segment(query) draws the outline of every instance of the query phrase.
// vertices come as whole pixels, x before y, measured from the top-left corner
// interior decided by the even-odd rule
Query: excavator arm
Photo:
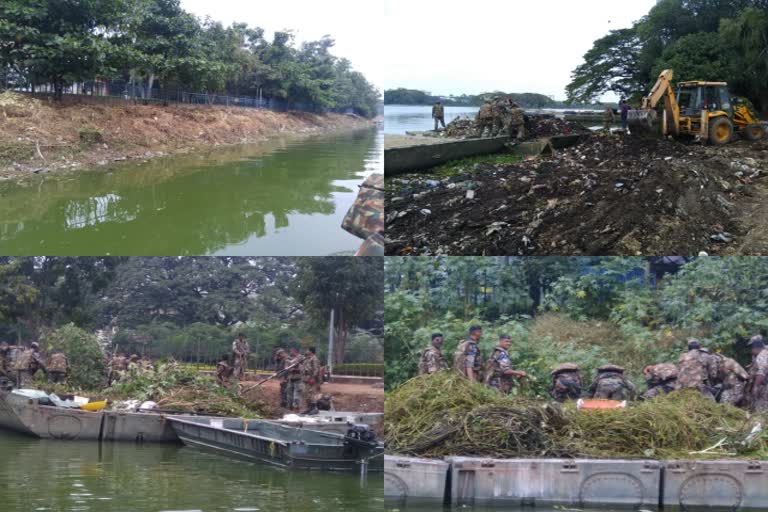
[[[668,116],[666,115],[662,118],[662,132],[665,136],[671,130],[676,136],[679,131],[679,109],[671,83],[673,75],[673,70],[667,69],[661,72],[656,82],[650,91],[648,95],[642,98],[640,108],[629,112],[628,117],[628,123],[635,129],[640,128],[651,129],[657,117],[654,109],[663,98],[664,102],[665,114],[670,113],[672,116],[672,127],[668,126]]]

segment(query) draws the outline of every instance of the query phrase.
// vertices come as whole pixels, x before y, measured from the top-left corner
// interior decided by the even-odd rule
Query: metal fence
[[[176,88],[166,88],[154,87],[150,90],[142,84],[124,80],[95,80],[70,84],[63,89],[63,96],[85,98],[100,101],[119,103],[159,104],[163,105],[178,104],[199,105],[212,105],[261,109],[284,112],[301,112],[322,113],[331,112],[353,114],[353,108],[329,108],[282,98],[267,97],[260,93],[256,96],[246,96],[205,92],[191,92]],[[6,90],[38,96],[52,96],[55,92],[52,84],[32,84],[26,80],[10,79],[7,75],[0,75],[0,86]]]

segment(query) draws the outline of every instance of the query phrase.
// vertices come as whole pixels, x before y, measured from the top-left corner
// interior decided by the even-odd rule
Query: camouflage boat
[[[383,443],[377,442],[364,427],[353,427],[345,434],[314,430],[309,425],[305,428],[290,426],[266,420],[253,420],[201,417],[178,417],[170,416],[170,420],[178,436],[185,445],[230,457],[292,469],[302,469],[356,472],[364,470],[378,472],[383,471]]]

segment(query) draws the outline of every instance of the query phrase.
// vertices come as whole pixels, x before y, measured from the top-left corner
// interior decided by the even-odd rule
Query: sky
[[[180,0],[184,9],[200,17],[208,16],[227,25],[236,21],[263,28],[270,39],[275,31],[293,29],[298,44],[304,41],[317,40],[328,34],[336,40],[336,46],[331,50],[334,55],[349,59],[356,70],[362,72],[370,82],[383,90],[386,75],[383,68],[384,48],[382,42],[384,34],[383,18],[384,6],[382,0],[325,0],[321,1],[303,0],[279,0],[275,2],[258,2],[246,0]]]
[[[565,100],[565,86],[569,83],[572,70],[582,62],[583,55],[591,48],[593,41],[605,35],[611,30],[629,27],[648,12],[657,0],[474,0],[468,3],[431,0],[383,0],[387,38],[383,64],[385,90],[400,87],[423,90],[439,95],[454,94],[475,94],[495,90],[510,92],[535,92]],[[601,98],[607,101],[616,101],[614,94]]]

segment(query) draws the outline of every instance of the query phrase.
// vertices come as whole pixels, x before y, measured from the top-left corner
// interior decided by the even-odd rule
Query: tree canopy
[[[638,97],[644,95],[656,80],[659,72],[666,68],[674,68],[674,81],[697,80],[727,81],[735,94],[745,96],[764,110],[768,109],[768,5],[765,0],[659,0],[647,14],[629,28],[613,31],[594,42],[593,46],[584,56],[584,62],[575,68],[566,91],[569,100],[579,102],[591,101],[608,91],[627,97]]]
[[[276,347],[317,345],[322,352],[326,346],[329,307],[338,309],[337,326],[343,333],[342,343],[337,346],[337,362],[379,362],[381,349],[380,342],[382,308],[380,259],[340,257],[296,259],[275,257],[254,258],[236,257],[150,257],[146,258],[72,257],[7,258],[0,258],[0,339],[19,344],[40,339],[45,347],[64,347],[72,339],[80,347],[86,339],[98,330],[115,330],[111,348],[159,357],[170,356],[189,361],[213,362],[230,350],[233,337],[242,331],[249,340],[254,354],[266,361]],[[52,339],[52,331],[65,337]],[[355,353],[344,350],[353,345]]]
[[[58,98],[67,84],[107,79],[123,79],[138,87],[143,97],[151,96],[154,87],[173,88],[191,92],[206,92],[281,99],[289,104],[348,110],[370,117],[376,115],[380,94],[349,62],[330,53],[335,43],[330,36],[296,46],[293,34],[288,31],[276,32],[270,40],[262,28],[235,23],[228,27],[210,19],[199,19],[183,10],[178,0],[8,0],[0,3],[0,66],[15,86],[51,84]]]

